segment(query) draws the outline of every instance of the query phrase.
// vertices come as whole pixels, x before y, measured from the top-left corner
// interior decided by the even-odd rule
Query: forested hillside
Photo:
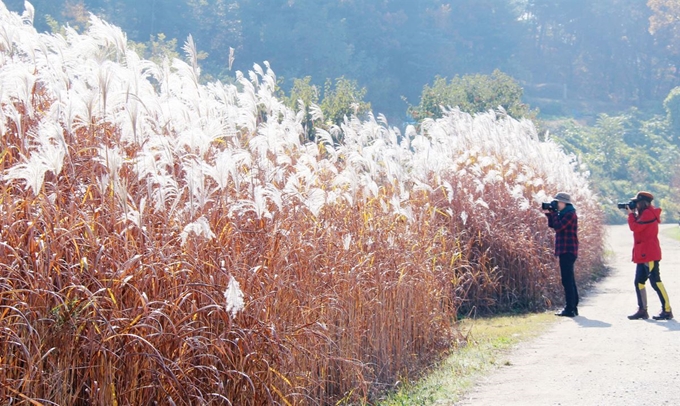
[[[185,0],[177,1],[145,0],[34,0],[38,30],[50,30],[50,19],[84,29],[88,10],[122,27],[133,41],[158,44],[159,36],[182,43],[192,33],[200,50],[209,54],[202,64],[205,73],[217,78],[229,77],[230,48],[235,48],[233,69],[248,70],[254,63],[268,60],[283,79],[283,88],[290,89],[295,78],[310,77],[321,88],[326,80],[344,76],[367,88],[366,97],[377,110],[393,118],[405,119],[407,105],[401,97],[416,105],[422,88],[438,75],[450,78],[457,74],[486,73],[499,69],[519,80],[533,104],[550,114],[587,114],[592,105],[603,111],[617,107],[657,105],[679,81],[680,36],[677,1],[667,0],[613,0],[402,0],[376,1],[340,0]],[[23,11],[23,0],[6,1],[10,10]],[[588,102],[584,108],[578,101]]]

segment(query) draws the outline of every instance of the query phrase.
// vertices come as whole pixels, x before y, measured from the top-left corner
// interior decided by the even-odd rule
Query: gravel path
[[[635,265],[630,262],[632,234],[626,226],[609,227],[608,244],[615,254],[611,261],[612,273],[593,289],[579,307],[580,317],[572,319],[561,319],[545,334],[523,345],[508,356],[509,366],[505,366],[480,381],[473,390],[460,404],[467,405],[680,405],[680,321],[630,321],[625,317],[637,309],[633,282]],[[675,316],[680,320],[680,242],[660,236],[664,259],[660,264],[661,276],[669,294],[671,305],[675,305]],[[659,299],[648,283],[648,297],[650,316],[658,313],[660,309]],[[678,225],[663,225],[663,229]]]

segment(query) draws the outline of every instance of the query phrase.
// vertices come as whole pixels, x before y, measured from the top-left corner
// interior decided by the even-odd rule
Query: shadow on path
[[[573,320],[582,327],[589,328],[608,328],[612,326],[612,324],[604,322],[597,320],[592,320],[582,316],[578,316],[573,319]]]
[[[677,320],[658,321],[650,319],[649,320],[645,320],[649,323],[656,324],[666,328],[671,332],[676,331],[680,331],[680,322],[676,321]]]
[[[677,320],[663,321],[630,321],[626,317],[634,302],[630,255],[632,233],[627,226],[612,226],[607,229],[607,244],[612,254],[609,261],[612,270],[610,276],[597,283],[593,294],[589,294],[581,309],[583,315],[570,320],[559,320],[542,335],[516,348],[508,359],[508,367],[500,369],[483,379],[461,404],[471,406],[493,405],[514,406],[577,405],[680,405],[680,391],[668,388],[677,388],[680,375],[680,298],[680,272],[667,271],[662,278],[668,292],[676,307]],[[660,237],[664,259],[665,269],[680,269],[680,243],[661,232]],[[650,303],[653,315],[659,310],[655,295],[650,288]],[[661,225],[662,230],[677,229],[677,225]],[[640,397],[640,391],[630,388],[644,388],[644,398]],[[565,343],[569,344],[565,354]]]

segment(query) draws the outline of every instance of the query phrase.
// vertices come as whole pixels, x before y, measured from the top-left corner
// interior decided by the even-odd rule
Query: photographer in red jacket
[[[561,192],[556,195],[551,205],[551,210],[543,210],[548,219],[548,226],[556,231],[555,248],[555,256],[559,257],[559,263],[562,283],[564,288],[566,305],[564,310],[556,315],[566,317],[574,317],[578,315],[578,309],[579,297],[575,279],[574,267],[578,254],[578,220],[577,215],[569,194]]]
[[[660,300],[662,307],[661,313],[653,318],[657,320],[671,320],[673,316],[667,292],[660,278],[659,265],[662,256],[658,236],[658,227],[661,221],[661,209],[653,206],[652,202],[654,198],[650,192],[639,192],[626,208],[628,212],[628,223],[634,237],[633,256],[633,261],[636,265],[635,286],[637,297],[638,311],[634,314],[627,317],[632,320],[649,318],[647,307],[646,282],[649,279]],[[635,205],[635,210],[630,206]]]

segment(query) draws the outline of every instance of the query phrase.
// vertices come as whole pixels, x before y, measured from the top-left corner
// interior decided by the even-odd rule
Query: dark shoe
[[[577,308],[574,309],[574,314],[577,316],[579,316],[579,313]]]
[[[635,314],[628,316],[628,320],[633,320],[648,319],[649,317],[648,311],[645,309],[639,308],[637,312]]]
[[[663,311],[657,316],[653,316],[653,319],[656,320],[669,320],[673,319],[673,315],[671,310],[670,312]]]
[[[559,313],[555,313],[556,316],[563,317],[568,317],[572,318],[576,316],[577,315],[575,311],[564,309],[563,311]]]

